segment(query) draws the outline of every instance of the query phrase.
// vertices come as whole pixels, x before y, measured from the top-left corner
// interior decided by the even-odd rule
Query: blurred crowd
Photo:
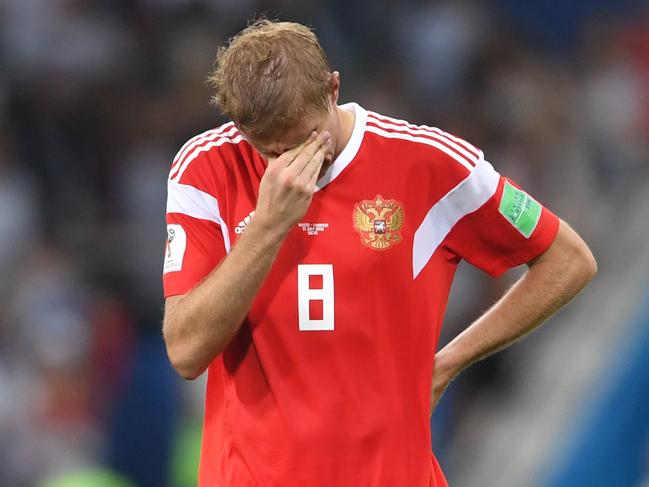
[[[218,45],[240,30],[255,13],[313,25],[342,81],[341,102],[353,100],[370,109],[415,122],[439,126],[478,144],[501,173],[511,176],[588,237],[607,224],[590,216],[598,205],[624,205],[624,194],[646,183],[649,172],[649,10],[611,8],[616,2],[596,2],[598,10],[582,12],[553,36],[541,36],[528,19],[519,18],[506,1],[463,1],[119,0],[3,0],[0,4],[0,268],[0,474],[0,486],[51,486],[59,474],[102,466],[123,476],[110,485],[161,486],[191,485],[193,470],[176,457],[195,453],[195,427],[202,414],[201,388],[182,385],[166,362],[160,334],[162,299],[161,279],[167,170],[177,149],[190,137],[224,121],[208,103],[210,94],[204,84]],[[493,358],[466,375],[438,420],[439,449],[452,439],[453,425],[488,384],[500,394],[507,394],[507,375]],[[469,299],[450,307],[443,339],[458,332],[502,291],[506,283],[465,272],[456,284]]]

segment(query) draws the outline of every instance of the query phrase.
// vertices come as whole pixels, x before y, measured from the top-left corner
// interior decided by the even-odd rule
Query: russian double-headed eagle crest
[[[405,216],[401,203],[395,200],[385,199],[380,195],[376,195],[373,200],[364,200],[355,204],[353,215],[353,224],[356,231],[360,234],[361,242],[365,245],[375,250],[380,251],[387,250],[392,246],[402,241],[400,230],[402,228]]]

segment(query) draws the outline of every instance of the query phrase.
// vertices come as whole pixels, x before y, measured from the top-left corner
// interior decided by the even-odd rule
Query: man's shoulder
[[[169,181],[180,183],[198,179],[203,179],[214,174],[223,165],[236,154],[237,157],[250,157],[249,144],[231,121],[215,128],[199,133],[184,143],[174,157],[169,174]]]
[[[459,166],[470,172],[483,157],[482,151],[462,138],[434,126],[414,124],[409,121],[388,116],[368,110],[365,132],[380,139],[383,143],[398,146],[400,154],[422,155],[428,160],[440,163],[446,162],[452,167]]]

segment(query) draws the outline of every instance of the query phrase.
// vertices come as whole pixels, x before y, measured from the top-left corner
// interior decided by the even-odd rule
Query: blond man
[[[513,182],[497,173],[479,148],[438,128],[415,125],[369,111],[354,103],[338,106],[340,74],[331,70],[315,34],[303,25],[262,20],[250,26],[221,48],[210,80],[215,90],[215,104],[233,121],[190,139],[179,151],[169,172],[167,213],[168,237],[163,275],[166,303],[163,331],[171,363],[184,378],[193,379],[208,371],[199,486],[420,487],[448,485],[431,449],[430,412],[451,380],[469,365],[507,346],[535,328],[579,292],[596,273],[596,264],[587,246],[572,229]],[[494,276],[525,263],[530,268],[500,301],[435,355],[449,289],[458,263],[464,259]]]

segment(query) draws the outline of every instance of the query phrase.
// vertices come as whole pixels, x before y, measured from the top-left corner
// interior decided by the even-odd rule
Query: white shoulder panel
[[[415,233],[413,245],[413,278],[416,278],[455,225],[465,216],[477,210],[489,200],[495,193],[498,187],[500,175],[487,160],[481,159],[468,176],[435,204],[430,209]]]
[[[230,241],[227,226],[220,214],[218,200],[213,196],[190,185],[182,184],[172,180],[168,180],[168,184],[167,213],[180,213],[194,218],[212,221],[220,226],[225,243],[226,251],[230,251]]]

